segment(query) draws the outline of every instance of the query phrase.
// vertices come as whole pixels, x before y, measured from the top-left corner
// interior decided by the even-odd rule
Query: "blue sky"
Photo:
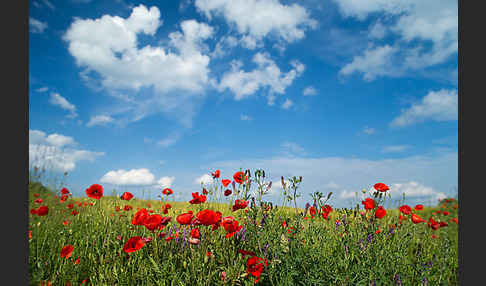
[[[108,194],[114,189],[130,191],[140,197],[143,190],[151,190],[152,199],[164,187],[170,186],[175,192],[175,200],[190,200],[191,192],[200,191],[200,182],[210,183],[208,174],[218,168],[226,179],[240,169],[264,168],[273,184],[269,200],[279,203],[280,176],[303,176],[300,205],[310,200],[309,194],[314,191],[333,192],[332,205],[346,208],[357,201],[354,193],[380,182],[388,184],[395,199],[406,193],[407,203],[434,203],[439,197],[454,196],[457,188],[458,158],[457,28],[458,24],[457,1],[381,0],[284,1],[280,0],[223,1],[209,0],[181,1],[142,1],[37,0],[29,2],[29,165],[47,166],[53,175],[68,172],[66,184],[75,195],[84,196],[84,190],[94,183],[102,184]]]

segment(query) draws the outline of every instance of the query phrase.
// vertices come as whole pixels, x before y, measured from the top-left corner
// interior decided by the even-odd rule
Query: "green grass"
[[[32,237],[29,241],[29,273],[31,285],[42,285],[46,280],[55,285],[79,285],[87,278],[90,285],[254,285],[255,277],[248,275],[246,263],[249,257],[243,258],[238,249],[256,252],[256,256],[267,259],[269,265],[262,270],[260,285],[370,285],[374,280],[375,285],[395,285],[397,276],[403,285],[421,285],[426,278],[428,285],[457,285],[458,266],[457,249],[458,225],[452,222],[434,231],[424,223],[415,225],[409,220],[398,223],[399,210],[388,210],[385,218],[372,222],[368,221],[358,213],[364,210],[336,209],[332,211],[327,222],[321,217],[304,219],[289,207],[277,207],[265,212],[266,216],[265,224],[261,224],[263,209],[255,207],[232,212],[228,204],[212,202],[194,206],[186,202],[169,202],[172,206],[167,215],[160,213],[164,202],[153,200],[149,201],[133,199],[128,202],[115,197],[105,196],[98,200],[87,198],[71,198],[61,204],[54,193],[37,183],[31,183],[29,187],[29,210],[38,207],[33,193],[38,193],[44,201],[41,205],[49,205],[49,213],[45,216],[30,215],[29,228],[32,232]],[[174,220],[178,214],[192,210],[194,214],[203,209],[210,209],[223,212],[223,216],[234,216],[240,223],[245,225],[245,240],[240,236],[225,238],[226,231],[221,227],[214,231],[208,226],[198,226],[202,237],[200,245],[191,245],[182,239],[185,230]],[[169,216],[173,218],[164,230],[152,233],[143,226],[132,226],[131,220],[138,207],[151,209],[163,216]],[[127,255],[122,249],[126,241],[133,236],[151,237],[152,241],[136,252]],[[450,202],[445,208],[451,213],[447,216],[431,214],[440,207],[428,207],[416,213],[425,219],[432,217],[439,221],[447,221],[458,214]],[[167,230],[173,233],[175,225],[180,231],[179,239],[168,241],[156,235]],[[69,243],[75,247],[70,259],[60,258],[60,250]],[[295,235],[282,225],[283,219],[290,219],[288,225],[296,230]],[[116,206],[124,207],[127,203],[134,208],[130,211],[115,211]],[[79,213],[75,217],[67,207],[71,202]],[[335,220],[341,220],[345,214],[347,223],[336,227]],[[374,233],[379,227],[382,231],[367,243],[368,236]],[[393,224],[399,225],[392,234],[387,234]],[[77,206],[78,202],[88,202],[87,206]],[[72,221],[69,225],[62,224],[66,220]],[[74,260],[79,257],[79,264],[74,264]],[[213,254],[209,257],[205,255],[209,251]],[[224,272],[226,279],[220,278]],[[190,231],[186,229],[186,238]]]

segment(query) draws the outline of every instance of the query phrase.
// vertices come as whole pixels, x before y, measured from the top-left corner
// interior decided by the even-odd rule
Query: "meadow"
[[[29,220],[28,225],[30,285],[309,285],[456,285],[458,280],[458,203],[456,199],[448,198],[438,202],[437,206],[415,206],[401,205],[394,209],[383,209],[384,202],[391,198],[385,183],[377,183],[367,199],[356,203],[356,208],[332,208],[332,194],[313,193],[304,209],[296,207],[301,177],[283,178],[282,204],[277,206],[264,200],[271,186],[261,169],[253,173],[237,171],[231,180],[220,178],[217,171],[212,174],[215,181],[211,186],[202,186],[190,202],[176,202],[171,199],[177,189],[161,189],[158,199],[144,201],[128,193],[108,195],[99,184],[87,185],[85,197],[73,197],[67,188],[47,188],[32,177],[29,183]]]

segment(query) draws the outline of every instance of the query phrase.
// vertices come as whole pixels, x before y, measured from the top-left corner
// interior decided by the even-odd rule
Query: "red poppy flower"
[[[75,265],[79,264],[80,260],[80,256],[78,256],[76,260],[74,262]]]
[[[30,212],[30,214],[35,215],[33,214],[37,214],[37,209],[31,209]]]
[[[378,191],[383,192],[387,192],[385,191],[389,190],[389,187],[383,183],[378,183],[374,185],[374,188]]]
[[[79,214],[79,212],[75,210],[73,210],[72,213],[73,216],[77,216],[75,215]]]
[[[329,220],[328,216],[329,214],[329,212],[321,212],[321,214],[323,218],[324,219]]]
[[[72,223],[70,222],[72,221],[66,220],[62,223],[65,225],[68,225]]]
[[[198,228],[193,228],[195,229],[192,229],[190,234],[191,238],[194,238],[199,239],[200,237],[200,232]]]
[[[425,207],[421,204],[417,204],[414,208],[416,210],[423,210],[424,208]]]
[[[244,173],[245,172],[239,171],[237,172],[233,175],[233,177],[234,181],[240,184],[242,184],[247,179]]]
[[[450,214],[448,211],[444,211],[443,214],[443,215],[447,215],[446,216]]]
[[[39,198],[40,199],[37,199],[33,202],[40,204],[43,202],[43,199]]]
[[[115,206],[115,211],[118,212],[122,209],[118,206]]]
[[[63,194],[60,199],[60,203],[64,203],[68,198],[68,195]]]
[[[125,211],[129,211],[133,209],[133,207],[129,205],[125,205],[123,209]]]
[[[190,224],[193,218],[193,213],[194,212],[190,211],[189,212],[178,215],[176,219],[178,223],[182,225],[186,225]]]
[[[36,197],[36,198],[40,196],[40,194],[36,193],[34,193],[34,197]]]
[[[455,218],[450,219],[455,222],[457,225],[458,223],[458,218],[455,217]]]
[[[325,204],[322,208],[321,206],[321,211],[324,212],[329,213],[333,211],[331,210],[333,210],[331,206],[327,204]]]
[[[249,258],[247,262],[247,273],[249,273],[256,277],[255,283],[257,283],[260,279],[260,277],[264,267],[268,266],[267,260],[262,260],[264,259],[254,256],[250,258]]]
[[[377,228],[379,229],[375,231],[375,234],[379,234],[381,232],[381,228]]]
[[[432,228],[433,230],[437,230],[439,227],[439,223],[434,220],[433,218],[429,218],[428,226]]]
[[[205,196],[206,195],[209,193],[206,189],[207,188],[203,188],[202,192]]]
[[[145,221],[145,219],[149,216],[148,211],[144,208],[137,211],[132,219],[132,224],[135,225],[144,225]]]
[[[425,222],[424,220],[417,215],[416,214],[412,214],[411,219],[414,224],[419,224],[417,223]]]
[[[221,181],[224,187],[227,187],[231,182],[232,181],[228,179],[224,179]]]
[[[214,225],[218,224],[221,220],[222,216],[221,212],[213,212],[215,211],[208,209],[206,209],[201,211],[196,214],[196,219],[202,224],[206,226]]]
[[[433,234],[432,234],[431,238],[436,239],[439,237],[437,236]]]
[[[204,195],[199,195],[199,194],[197,191],[196,193],[192,193],[193,199],[189,201],[189,203],[194,204],[200,204],[205,202],[206,200],[206,196]]]
[[[49,210],[48,206],[43,206],[39,207],[36,211],[36,214],[39,216],[43,216],[47,215]]]
[[[207,251],[206,254],[207,257],[210,257],[212,253],[209,251]]]
[[[219,178],[220,176],[220,170],[216,170],[215,172],[211,174],[213,178]]]
[[[63,247],[60,253],[60,255],[61,257],[66,259],[70,257],[71,256],[74,249],[73,245],[65,245],[67,246]]]
[[[404,205],[400,207],[400,210],[403,214],[408,215],[410,214],[412,210],[410,206],[406,205]]]
[[[29,230],[28,235],[29,235],[29,239],[33,238],[32,237],[32,232],[33,231]]]
[[[310,214],[313,219],[317,214],[317,211],[315,207],[313,206],[312,205],[309,209]]]
[[[366,198],[362,203],[363,204],[366,211],[367,211],[371,210],[375,208],[375,202],[374,200],[370,198]]]
[[[137,251],[142,248],[145,244],[145,243],[142,237],[140,236],[134,236],[127,241],[124,246],[123,249],[126,253],[129,253]]]
[[[99,200],[103,195],[103,189],[101,185],[98,184],[94,184],[87,189],[86,188],[86,193],[88,197]]]
[[[165,195],[169,195],[173,194],[173,190],[169,188],[164,188],[166,189],[163,189],[162,193]]]
[[[67,188],[63,188],[61,191],[62,194],[69,194],[70,193],[68,189]]]
[[[230,189],[226,189],[224,192],[225,197],[226,196],[229,196],[232,192]]]
[[[243,255],[242,258],[245,258],[246,255],[255,256],[256,256],[255,252],[243,250],[241,249],[239,249],[238,252],[239,253]]]
[[[151,231],[153,231],[158,228],[159,228],[161,224],[162,218],[159,214],[149,215],[144,221],[144,224],[147,229]]]
[[[379,206],[375,212],[375,217],[379,219],[383,218],[386,214],[386,210],[382,207],[384,206]]]
[[[163,208],[162,210],[163,214],[167,214],[169,209],[170,209],[173,207],[169,204],[164,204]]]
[[[134,197],[132,193],[128,192],[124,192],[120,197],[121,200],[126,200],[128,201]]]
[[[228,216],[230,217],[224,217],[221,222],[221,226],[225,229],[227,233],[225,236],[227,238],[234,236],[234,234],[240,230],[241,230],[242,226],[240,226],[238,221],[233,218],[234,217]]]
[[[447,227],[448,225],[448,223],[446,222],[440,222],[439,225],[441,227]]]
[[[233,212],[239,209],[244,209],[248,206],[249,202],[247,201],[242,200],[238,199],[234,201],[236,202],[235,203],[232,207],[232,210]]]

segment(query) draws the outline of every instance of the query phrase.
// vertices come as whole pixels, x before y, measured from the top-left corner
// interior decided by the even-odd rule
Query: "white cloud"
[[[302,74],[305,68],[303,64],[297,61],[293,61],[289,64],[294,68],[286,73],[282,73],[279,68],[267,53],[257,53],[253,58],[253,62],[257,64],[257,68],[249,72],[241,71],[242,62],[233,60],[231,64],[231,71],[224,73],[220,82],[217,86],[217,89],[221,92],[228,88],[235,96],[235,100],[240,100],[254,94],[261,89],[268,88],[270,95],[276,94],[284,94],[287,87],[291,85],[294,79]]]
[[[287,156],[304,155],[306,154],[305,149],[296,143],[286,141],[288,142],[283,142],[280,146],[283,153],[284,154]]]
[[[404,193],[406,197],[432,197],[435,199],[442,199],[448,197],[444,193],[436,191],[433,187],[428,187],[415,181],[411,181],[406,183],[399,183],[391,184],[390,188],[390,192],[392,196],[401,197]]]
[[[395,75],[395,68],[391,67],[392,63],[392,56],[397,52],[397,48],[388,45],[384,45],[384,46],[372,48],[365,50],[363,55],[357,56],[354,57],[351,63],[346,64],[339,72],[340,75],[349,75],[355,72],[359,72],[363,73],[363,79],[367,81],[373,81],[377,76],[390,75]]]
[[[66,98],[62,97],[59,93],[51,93],[50,98],[50,103],[57,106],[61,107],[61,108],[70,112],[70,115],[67,117],[74,118],[78,116],[76,112],[76,106],[69,102]]]
[[[393,153],[402,152],[410,148],[410,146],[408,145],[394,145],[392,146],[385,146],[382,151],[384,153]]]
[[[175,177],[174,177],[164,176],[166,177],[162,177],[157,181],[157,185],[163,188],[170,188],[172,185],[175,179]]]
[[[247,115],[241,114],[240,116],[240,120],[245,121],[249,121],[253,120],[253,118]]]
[[[371,128],[366,126],[363,130],[363,132],[369,135],[373,134],[377,131],[373,128]]]
[[[46,142],[54,146],[61,147],[65,146],[66,145],[71,145],[76,143],[72,137],[66,136],[59,134],[53,133],[55,134],[51,134],[46,138]]]
[[[207,48],[203,41],[213,36],[213,29],[206,24],[191,20],[182,21],[180,25],[181,30],[169,33],[166,46],[149,45],[139,46],[138,35],[143,34],[153,37],[161,24],[160,12],[157,7],[146,8],[143,4],[133,8],[131,15],[127,18],[122,18],[117,16],[105,15],[97,19],[75,19],[68,29],[63,38],[68,44],[68,50],[75,59],[77,65],[83,69],[82,73],[84,78],[95,81],[94,75],[99,75],[101,86],[114,93],[120,90],[137,94],[136,100],[132,100],[130,103],[122,101],[125,105],[122,114],[127,114],[132,117],[131,121],[137,121],[153,113],[162,112],[171,114],[184,125],[190,126],[194,115],[194,106],[204,90],[209,81],[209,56],[204,54]],[[139,93],[142,88],[146,88],[149,92]]]
[[[282,108],[285,109],[289,109],[293,104],[293,102],[289,99],[287,98],[283,104],[282,103]]]
[[[48,24],[40,21],[31,17],[29,19],[29,24],[31,28],[30,32],[31,31],[33,33],[43,33],[44,31],[48,26]]]
[[[387,20],[388,29],[384,32],[380,18],[370,30],[370,38],[381,39],[389,32],[394,33],[397,37],[393,45],[397,49],[393,51],[396,57],[385,59],[390,62],[388,71],[380,68],[383,64],[377,67],[372,65],[367,68],[372,69],[376,68],[381,71],[376,74],[373,70],[359,69],[351,69],[345,75],[357,72],[376,76],[368,76],[367,80],[372,80],[377,76],[398,76],[406,73],[423,69],[442,63],[449,59],[453,54],[457,54],[458,48],[458,5],[456,0],[430,0],[426,1],[418,0],[334,0],[344,17],[353,17],[363,21],[370,15],[378,15]],[[365,51],[364,58],[372,56]]]
[[[356,191],[344,190],[340,192],[339,193],[339,198],[345,200],[357,198],[360,199],[364,199],[364,196],[363,196],[361,191]]]
[[[178,133],[175,133],[168,136],[168,137],[158,141],[157,144],[162,147],[165,148],[166,148],[173,145],[178,142],[181,137],[182,136]]]
[[[224,36],[217,42],[215,47],[212,53],[211,54],[211,58],[221,58],[227,55],[230,50],[237,46],[239,41],[235,37],[231,36]]]
[[[114,120],[111,116],[107,115],[97,115],[95,116],[91,116],[89,122],[85,125],[88,127],[94,126],[97,125],[106,125],[106,124],[114,121]]]
[[[430,91],[421,101],[414,104],[408,109],[402,110],[401,114],[390,123],[390,126],[395,127],[405,126],[423,122],[427,120],[440,121],[452,121],[458,119],[458,95],[456,90],[450,90],[442,89],[438,91]]]
[[[215,16],[222,16],[229,25],[235,26],[238,32],[242,37],[243,46],[252,49],[262,45],[262,38],[269,36],[275,37],[279,41],[290,43],[301,39],[305,37],[305,30],[312,29],[317,27],[317,21],[311,18],[308,11],[300,5],[296,4],[288,5],[282,4],[277,0],[245,0],[235,1],[205,0],[196,0],[195,4],[196,8],[210,20]]]
[[[384,38],[387,32],[387,27],[381,23],[381,21],[377,20],[379,21],[375,22],[371,27],[370,25],[368,36],[371,38],[380,39]]]
[[[55,7],[52,3],[47,0],[42,0],[43,3],[52,10],[55,10]]]
[[[305,96],[313,96],[317,95],[317,91],[314,87],[310,86],[309,86],[304,89],[303,94]]]
[[[44,92],[48,91],[48,87],[43,87],[36,89],[36,92]]]
[[[213,178],[209,174],[205,174],[200,177],[199,177],[194,180],[194,184],[200,185],[203,184],[205,185],[213,183]]]
[[[154,176],[149,170],[145,168],[139,169],[134,169],[127,171],[123,169],[117,170],[113,170],[106,173],[100,180],[101,183],[107,183],[115,185],[128,186],[133,186],[154,185]]]
[[[39,130],[29,130],[29,166],[32,167],[44,168],[56,172],[66,172],[74,170],[78,161],[93,161],[98,157],[105,154],[102,152],[94,152],[85,150],[81,150],[73,148],[76,143],[72,137],[54,133],[46,136],[46,133]]]

